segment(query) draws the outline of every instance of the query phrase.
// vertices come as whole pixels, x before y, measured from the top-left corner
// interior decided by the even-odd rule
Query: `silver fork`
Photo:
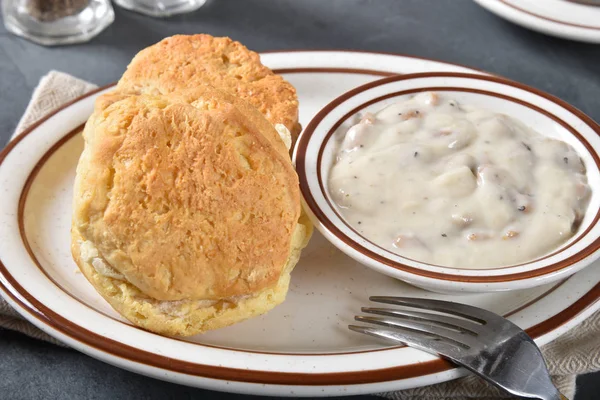
[[[379,316],[355,316],[357,321],[379,325],[387,328],[350,325],[351,330],[369,335],[402,343],[421,350],[438,355],[468,369],[494,385],[514,395],[527,399],[552,400],[569,400],[556,389],[551,380],[540,350],[530,337],[520,328],[506,319],[496,314],[473,306],[438,300],[398,297],[372,296],[370,301],[451,314],[460,318],[428,312],[422,312],[404,309],[362,307],[362,312]]]

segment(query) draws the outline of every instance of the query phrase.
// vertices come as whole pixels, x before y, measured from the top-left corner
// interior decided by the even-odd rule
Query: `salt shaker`
[[[114,21],[114,12],[109,0],[2,0],[2,9],[5,25],[8,31],[42,45],[55,45],[77,43],[88,41],[98,34]]]
[[[126,9],[138,12],[147,15],[155,17],[167,17],[176,14],[186,13],[196,10],[205,4],[207,0],[114,0],[114,3]]]

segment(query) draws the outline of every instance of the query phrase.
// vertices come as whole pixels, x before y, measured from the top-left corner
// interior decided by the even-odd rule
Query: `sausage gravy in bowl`
[[[329,192],[345,221],[366,238],[386,249],[403,256],[426,263],[457,268],[491,268],[522,263],[543,255],[563,244],[577,231],[588,204],[590,192],[583,162],[575,150],[565,142],[543,136],[521,122],[509,116],[458,102],[444,94],[425,92],[390,105],[375,113],[365,113],[360,121],[341,136],[335,162],[329,174]]]
[[[485,292],[523,289],[556,282],[588,266],[600,257],[600,126],[580,111],[563,101],[536,89],[502,78],[485,75],[441,72],[396,76],[369,83],[346,93],[327,105],[314,116],[299,139],[294,152],[294,159],[306,210],[320,232],[339,249],[367,267],[426,289],[443,292]]]

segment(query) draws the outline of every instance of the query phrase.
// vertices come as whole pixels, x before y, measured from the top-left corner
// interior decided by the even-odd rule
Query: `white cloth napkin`
[[[559,390],[570,399],[574,399],[575,381],[577,375],[600,370],[600,312],[598,312],[577,327],[542,349],[549,369]],[[16,130],[15,135],[25,129],[43,116],[69,101],[95,88],[97,86],[60,72],[53,71],[44,76],[35,90],[31,100]],[[503,393],[476,377],[471,376],[457,380],[422,388],[379,394],[380,396],[396,400],[465,400],[469,399],[486,400],[507,399],[512,397]],[[15,330],[30,336],[57,344],[61,344],[21,318],[4,300],[0,298],[0,328]]]

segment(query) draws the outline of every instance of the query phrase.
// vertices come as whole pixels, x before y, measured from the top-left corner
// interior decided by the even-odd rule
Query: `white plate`
[[[600,3],[596,5],[584,4],[587,0],[474,0],[479,4],[499,16],[519,25],[545,34],[575,40],[594,43],[600,43]]]
[[[293,274],[291,289],[286,302],[268,314],[231,327],[186,339],[168,338],[137,329],[118,316],[78,272],[69,252],[69,232],[71,208],[71,188],[82,143],[78,130],[87,118],[100,91],[76,101],[50,116],[13,141],[0,155],[0,261],[0,288],[4,297],[30,321],[48,333],[76,349],[114,365],[157,378],[209,389],[255,394],[318,396],[369,393],[423,386],[459,377],[466,373],[434,357],[413,349],[387,346],[345,329],[370,295],[398,295],[446,298],[480,306],[505,315],[529,332],[540,345],[551,341],[587,317],[600,306],[600,265],[594,265],[555,286],[514,292],[453,297],[429,293],[365,268],[343,254],[316,232]],[[273,53],[263,54],[263,61],[286,77],[298,90],[301,106],[301,122],[305,125],[317,110],[348,89],[392,73],[440,70],[453,71],[473,71],[466,68],[437,62],[395,55],[331,51]]]

